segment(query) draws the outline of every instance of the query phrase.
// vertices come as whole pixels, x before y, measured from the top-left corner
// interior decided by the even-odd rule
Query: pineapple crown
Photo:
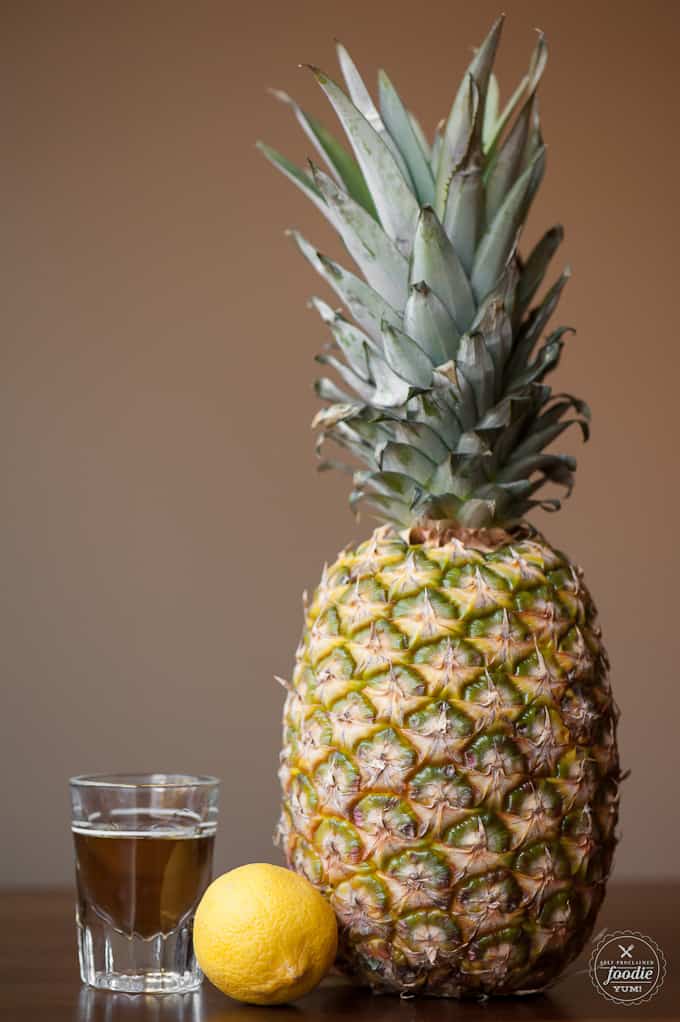
[[[575,466],[573,457],[544,449],[570,425],[577,424],[587,440],[589,411],[585,403],[568,394],[553,394],[544,377],[558,364],[568,327],[560,327],[540,341],[570,273],[567,268],[533,308],[532,303],[564,232],[559,225],[547,231],[525,260],[518,254],[518,239],[544,172],[546,152],[540,129],[537,90],[548,57],[545,39],[540,33],[527,73],[503,109],[492,67],[504,19],[499,18],[469,64],[446,121],[439,125],[432,146],[382,70],[379,75],[378,109],[345,48],[338,44],[338,56],[347,92],[315,67],[310,68],[335,111],[352,147],[353,155],[287,95],[279,92],[328,168],[328,173],[312,162],[304,172],[266,144],[258,144],[269,160],[306,194],[337,231],[362,276],[357,276],[320,252],[296,231],[290,232],[299,249],[339,298],[354,322],[319,298],[311,301],[333,336],[318,360],[338,377],[318,379],[315,390],[327,404],[312,423],[319,431],[318,450],[328,438],[367,466],[358,472],[337,461],[323,461],[320,467],[353,471],[352,505],[366,499],[381,519],[406,528],[421,520],[445,520],[466,528],[515,525],[533,506],[557,511],[560,500],[535,496],[548,481],[571,491]]]

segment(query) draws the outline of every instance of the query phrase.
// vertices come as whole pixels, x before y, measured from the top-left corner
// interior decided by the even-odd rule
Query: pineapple
[[[563,235],[560,226],[549,230],[525,259],[519,255],[518,238],[544,171],[545,151],[539,125],[537,90],[546,62],[546,41],[539,35],[528,73],[502,109],[492,66],[503,22],[499,19],[476,52],[432,146],[382,71],[377,108],[344,47],[337,47],[347,91],[312,67],[348,137],[353,156],[313,118],[280,92],[328,168],[303,171],[265,145],[264,154],[308,196],[339,233],[359,273],[323,255],[296,232],[293,240],[343,304],[344,312],[312,299],[333,340],[318,360],[335,374],[316,383],[325,407],[316,417],[320,443],[332,441],[365,467],[354,470],[351,503],[366,501],[382,523],[365,542],[341,551],[306,606],[304,628],[285,702],[280,837],[288,863],[330,898],[340,925],[339,967],[377,991],[459,997],[528,992],[545,988],[581,950],[594,925],[613,858],[618,799],[617,716],[595,609],[578,568],[525,520],[532,508],[557,509],[560,501],[539,494],[546,482],[571,490],[575,461],[545,448],[572,424],[588,435],[589,408],[574,396],[552,393],[544,378],[559,362],[567,327],[542,336],[568,276],[567,271],[536,301],[547,267]]]

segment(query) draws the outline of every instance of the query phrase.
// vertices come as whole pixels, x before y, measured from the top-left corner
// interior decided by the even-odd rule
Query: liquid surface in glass
[[[211,877],[214,840],[214,829],[208,833],[185,826],[173,826],[171,820],[156,825],[145,813],[128,817],[115,827],[73,826],[76,861],[79,917],[83,918],[93,912],[120,933],[150,939],[160,934],[166,935],[177,929],[182,920],[193,913]]]

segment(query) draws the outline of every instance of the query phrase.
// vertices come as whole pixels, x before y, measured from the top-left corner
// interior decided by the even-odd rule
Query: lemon
[[[337,948],[337,926],[333,909],[318,891],[303,877],[287,869],[264,863],[253,863],[234,869],[217,878],[206,890],[196,912],[194,924],[194,948],[199,965],[209,980],[228,996],[240,1001],[257,1004],[278,1004],[301,997],[317,985],[333,963]]]

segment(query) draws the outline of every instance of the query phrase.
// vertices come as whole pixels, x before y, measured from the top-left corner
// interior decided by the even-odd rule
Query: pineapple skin
[[[334,905],[340,932],[339,968],[379,992],[457,997],[528,992],[545,988],[577,956],[591,933],[604,893],[616,842],[619,766],[616,742],[617,711],[608,680],[608,664],[593,603],[578,568],[529,527],[514,534],[464,530],[458,535],[407,538],[385,525],[359,546],[345,549],[323,575],[309,605],[284,708],[280,778],[284,797],[278,833],[289,866],[308,878]]]

